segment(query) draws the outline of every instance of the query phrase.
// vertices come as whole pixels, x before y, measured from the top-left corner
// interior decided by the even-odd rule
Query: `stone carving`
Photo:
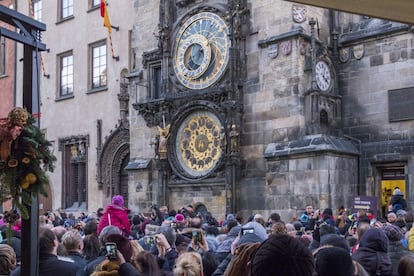
[[[364,45],[362,44],[358,45],[357,45],[353,47],[353,54],[356,59],[360,60],[364,55]]]
[[[235,124],[232,124],[230,134],[229,132],[230,140],[230,147],[231,153],[237,153],[239,150],[238,139],[239,133]]]
[[[275,59],[278,55],[278,44],[276,43],[277,44],[273,44],[268,47],[268,57],[272,59]]]
[[[170,132],[169,130],[170,128],[170,124],[166,125],[168,126],[163,127],[157,126],[158,129],[160,134],[159,137],[159,149],[158,151],[160,160],[161,159],[167,159],[167,155],[168,151],[167,148],[167,144]]]

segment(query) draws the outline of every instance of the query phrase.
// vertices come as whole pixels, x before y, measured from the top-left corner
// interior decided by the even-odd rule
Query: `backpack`
[[[398,203],[396,203],[391,207],[393,207],[393,211],[396,215],[398,211],[399,210],[403,209],[403,208],[402,204]]]
[[[258,243],[249,243],[243,244],[237,247],[233,256],[223,275],[224,276],[231,276],[250,275],[250,264],[252,257],[260,245],[262,243],[256,242]]]

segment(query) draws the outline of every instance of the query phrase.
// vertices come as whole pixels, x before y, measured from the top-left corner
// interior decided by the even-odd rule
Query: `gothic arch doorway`
[[[102,146],[98,142],[98,166],[97,171],[98,185],[98,189],[102,190],[103,194],[103,199],[102,206],[105,206],[111,203],[112,196],[118,194],[122,194],[124,198],[127,207],[128,201],[128,174],[125,169],[129,161],[130,148],[129,141],[130,137],[128,115],[128,107],[129,99],[127,79],[125,77],[128,72],[128,69],[122,69],[121,74],[120,93],[118,94],[118,98],[120,105],[120,117],[119,124],[115,130],[111,133]],[[101,136],[101,126],[102,122],[98,122],[98,139],[100,142]]]
[[[129,161],[129,129],[128,129],[121,126],[111,134],[103,146],[98,158],[98,188],[102,190],[103,194],[103,206],[110,204],[112,196],[116,194],[122,194],[127,205],[128,197],[128,178],[127,173],[124,169]]]
[[[120,194],[124,197],[125,205],[126,206],[128,206],[129,193],[128,192],[128,171],[126,170],[125,169],[129,162],[129,152],[128,154],[122,161],[121,170],[119,176],[120,178],[119,183],[119,187],[118,189]]]

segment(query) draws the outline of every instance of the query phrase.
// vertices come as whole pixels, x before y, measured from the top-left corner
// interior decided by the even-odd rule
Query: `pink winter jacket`
[[[100,220],[98,227],[98,234],[100,234],[103,228],[109,225],[113,225],[119,228],[123,233],[130,234],[130,223],[128,219],[128,216],[129,210],[123,207],[118,206],[114,205],[108,205],[105,211]]]

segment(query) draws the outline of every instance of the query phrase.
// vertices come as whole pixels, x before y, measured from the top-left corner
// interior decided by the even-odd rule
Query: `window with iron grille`
[[[60,139],[59,142],[60,148],[62,152],[62,170],[63,174],[62,193],[62,207],[66,209],[67,208],[78,210],[82,210],[87,208],[87,163],[88,157],[87,153],[89,137],[87,136],[75,136],[77,137],[72,137]]]

